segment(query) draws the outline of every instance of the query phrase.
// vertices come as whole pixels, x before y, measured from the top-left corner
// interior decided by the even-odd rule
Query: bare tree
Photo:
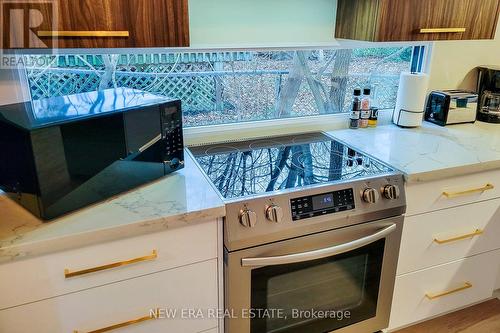
[[[286,81],[283,89],[279,91],[277,97],[276,114],[277,118],[285,117],[290,115],[294,104],[297,97],[304,77],[302,69],[302,64],[300,60],[297,55],[297,52],[295,52],[292,68],[291,68]]]
[[[300,88],[304,80],[307,82],[314,99],[319,114],[336,113],[343,112],[344,103],[348,84],[348,75],[352,52],[349,48],[344,50],[336,50],[322,68],[321,67],[315,75],[311,70],[308,61],[311,54],[309,51],[295,51],[293,63],[283,88],[278,91],[276,110],[276,116],[279,117],[289,116],[300,90]],[[331,66],[333,62],[330,78],[330,88],[326,87],[325,83],[322,78]]]
[[[102,58],[105,66],[104,73],[100,76],[99,90],[103,90],[109,88],[111,85],[116,88],[116,84],[115,73],[119,58],[118,55],[103,55]]]
[[[329,96],[330,101],[333,111],[337,113],[343,112],[343,110],[348,80],[349,65],[351,60],[352,53],[352,49],[345,49],[341,50],[337,50],[336,53],[335,61],[332,72],[331,77],[330,95]]]

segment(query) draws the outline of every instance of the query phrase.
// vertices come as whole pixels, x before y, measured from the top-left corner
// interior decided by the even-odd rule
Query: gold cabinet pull
[[[483,234],[484,231],[480,229],[476,229],[475,231],[467,234],[451,238],[446,239],[442,239],[434,238],[434,242],[435,242],[438,244],[443,244],[461,240],[474,237]]]
[[[155,319],[157,318],[159,310],[156,310],[156,316],[150,314],[150,315],[135,319],[127,321],[122,323],[116,324],[106,327],[91,331],[85,332],[74,330],[73,333],[102,333],[111,331],[116,329],[125,327],[129,326],[143,322]]]
[[[124,261],[117,262],[101,266],[86,269],[78,271],[70,272],[70,269],[65,269],[64,272],[65,278],[69,278],[79,276],[96,272],[110,269],[114,268],[133,264],[141,262],[153,260],[158,257],[157,250],[153,250],[151,254],[149,255]]]
[[[130,35],[129,31],[38,31],[37,34],[40,37],[97,37],[129,37]]]
[[[446,191],[442,193],[445,197],[450,198],[452,198],[460,196],[469,195],[477,193],[481,193],[496,188],[491,184],[489,183],[484,186],[479,188],[456,192],[446,192]]]
[[[466,32],[466,28],[423,28],[419,30],[419,33],[424,34],[443,33],[461,33]]]
[[[469,282],[465,282],[464,285],[454,289],[438,293],[428,293],[424,295],[430,300],[433,300],[444,296],[459,292],[472,287],[472,284]]]

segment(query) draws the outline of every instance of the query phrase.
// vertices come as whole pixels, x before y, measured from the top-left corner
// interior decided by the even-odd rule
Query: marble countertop
[[[474,124],[462,124],[443,127],[424,122],[423,126],[415,129],[405,129],[392,125],[385,125],[375,128],[359,129],[355,130],[347,129],[327,132],[332,136],[341,140],[352,146],[381,160],[405,173],[408,182],[421,182],[500,168],[500,124],[490,124],[478,122]]]
[[[165,177],[160,180],[104,202],[78,211],[47,223],[42,222],[7,197],[5,193],[0,191],[0,262],[35,255],[133,236],[180,226],[190,223],[223,217],[225,213],[224,203],[195,164],[190,155],[186,153],[185,168]]]
[[[108,241],[168,229],[199,221],[225,216],[225,207],[222,200],[187,153],[185,168],[160,180],[130,192],[47,223],[42,222],[0,192],[0,262]],[[389,164],[405,173],[408,182],[419,182],[500,168],[500,125],[478,123],[472,124],[455,125],[443,127],[427,123],[417,129],[403,129],[393,125],[385,125],[374,128],[353,130],[347,129],[331,131],[329,134]]]

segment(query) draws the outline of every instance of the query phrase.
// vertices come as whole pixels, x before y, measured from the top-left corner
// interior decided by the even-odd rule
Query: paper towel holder
[[[428,76],[426,73],[411,71],[413,72],[402,72],[400,77],[396,102],[392,117],[392,122],[398,126],[405,128],[417,127],[421,126],[424,118],[425,102],[427,98]]]
[[[394,109],[392,117],[394,123],[398,126],[404,128],[412,128],[421,126],[423,119],[424,111],[414,111],[402,109],[398,111]],[[396,111],[399,113],[395,116]]]

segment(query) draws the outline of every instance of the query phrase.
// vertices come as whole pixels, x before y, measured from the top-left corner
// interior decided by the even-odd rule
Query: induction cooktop
[[[375,177],[394,172],[392,168],[353,148],[322,133],[310,133],[291,136],[279,136],[246,141],[238,141],[189,147],[189,149],[197,162],[223,197],[228,200],[254,196],[276,191],[302,188],[329,183]]]

